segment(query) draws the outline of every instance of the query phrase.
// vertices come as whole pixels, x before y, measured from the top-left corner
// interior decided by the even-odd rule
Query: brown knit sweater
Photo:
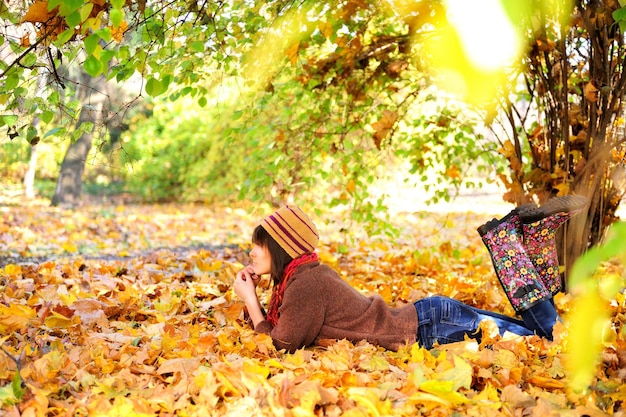
[[[300,348],[312,345],[319,339],[345,339],[355,342],[365,340],[391,350],[396,350],[404,344],[415,342],[418,322],[416,308],[411,304],[397,308],[389,307],[380,296],[366,297],[348,284],[329,266],[316,262],[300,267],[287,284],[279,314],[279,320],[274,328],[266,319],[255,326],[256,331],[271,335],[276,348],[293,352]]]

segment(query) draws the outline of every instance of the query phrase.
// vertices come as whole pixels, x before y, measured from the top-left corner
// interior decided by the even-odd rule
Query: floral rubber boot
[[[558,229],[573,216],[583,211],[587,204],[587,198],[580,196],[566,196],[553,198],[540,207],[532,205],[519,206],[518,211],[522,224],[523,237],[526,253],[533,264],[545,288],[553,295],[563,290],[563,281],[560,271],[560,265],[558,257],[555,237]]]
[[[479,227],[478,231],[490,254],[497,277],[515,312],[519,314],[544,300],[551,300],[552,296],[542,283],[534,266],[526,253],[523,240],[521,219],[516,208],[500,220],[494,219]]]

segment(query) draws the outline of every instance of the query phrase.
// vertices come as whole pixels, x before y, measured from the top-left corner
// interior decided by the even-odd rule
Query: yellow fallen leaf
[[[192,375],[195,370],[199,368],[201,364],[199,358],[174,358],[164,361],[159,367],[156,372],[160,375],[171,373],[177,373],[181,372],[187,375]]]
[[[346,396],[350,399],[366,409],[369,416],[384,416],[392,414],[392,406],[390,401],[386,400],[381,400],[381,396],[384,395],[382,391],[372,388],[358,387],[351,387],[347,389]]]
[[[3,275],[10,277],[22,276],[22,269],[20,265],[10,264],[8,264],[4,266],[4,270],[3,272],[1,268],[0,271],[0,276]]]
[[[549,389],[561,389],[565,388],[565,384],[563,381],[548,377],[538,376],[533,376],[526,379],[527,382],[536,386]]]
[[[454,390],[456,383],[455,381],[428,380],[423,383],[418,388],[423,391],[437,396],[444,399],[454,405],[464,404],[469,401],[466,396]]]
[[[51,328],[55,328],[64,329],[81,323],[80,316],[67,317],[54,311],[52,311],[50,315],[44,320],[45,325]]]
[[[78,250],[77,246],[73,243],[69,241],[63,243],[62,246],[61,246],[63,250],[70,253],[74,253]]]
[[[7,333],[27,326],[30,320],[36,318],[36,311],[28,306],[16,304],[11,304],[7,306],[0,304],[0,332]]]

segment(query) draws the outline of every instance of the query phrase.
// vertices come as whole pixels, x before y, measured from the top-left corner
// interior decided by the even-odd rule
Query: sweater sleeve
[[[286,288],[282,304],[279,310],[280,318],[274,327],[266,320],[259,322],[255,328],[257,332],[270,334],[277,350],[284,349],[292,353],[301,348],[313,344],[323,325],[325,308],[323,298],[317,281],[313,279],[306,279],[302,280],[294,280]]]

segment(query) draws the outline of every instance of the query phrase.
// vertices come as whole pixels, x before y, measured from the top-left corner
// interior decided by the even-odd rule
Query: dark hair
[[[252,243],[267,248],[271,258],[271,268],[270,275],[275,285],[281,282],[284,274],[285,268],[293,259],[276,241],[260,224],[254,230],[252,234]]]

